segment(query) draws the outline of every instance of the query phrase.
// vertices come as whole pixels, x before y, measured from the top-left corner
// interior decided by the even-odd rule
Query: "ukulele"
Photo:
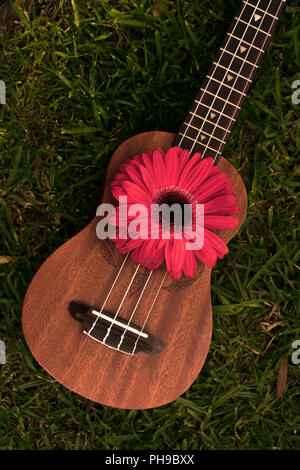
[[[44,369],[59,382],[74,392],[101,404],[128,409],[146,409],[163,405],[175,399],[187,390],[200,372],[208,353],[212,331],[212,313],[210,289],[211,267],[200,262],[193,278],[171,279],[164,265],[152,271],[131,261],[129,256],[122,254],[111,240],[99,240],[95,231],[100,217],[96,216],[82,231],[58,248],[42,265],[31,281],[25,297],[22,314],[22,323],[25,339],[33,355]],[[116,204],[110,186],[118,172],[121,164],[134,156],[160,147],[164,151],[174,146],[189,150],[191,155],[201,151],[202,158],[211,157],[232,183],[234,193],[238,200],[239,211],[236,215],[239,224],[234,228],[217,231],[219,237],[226,243],[235,235],[246,217],[247,198],[243,181],[232,165],[222,157],[222,151],[233,127],[256,71],[274,31],[284,0],[245,0],[240,7],[192,106],[184,120],[178,134],[156,131],[139,134],[122,143],[112,156],[107,173],[103,202]]]

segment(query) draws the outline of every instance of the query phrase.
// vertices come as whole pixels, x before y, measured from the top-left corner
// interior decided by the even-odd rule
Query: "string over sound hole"
[[[83,333],[109,347],[118,351],[128,354],[133,355],[139,352],[144,352],[150,354],[157,354],[161,352],[164,347],[164,343],[136,325],[125,320],[118,316],[116,317],[110,313],[84,304],[72,301],[69,306],[69,310],[72,316],[77,320],[83,323]],[[97,323],[95,325],[95,319],[97,319]]]

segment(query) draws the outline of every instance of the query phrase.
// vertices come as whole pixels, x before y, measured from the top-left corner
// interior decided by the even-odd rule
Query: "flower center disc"
[[[180,229],[185,225],[183,224],[190,222],[192,218],[192,206],[186,196],[176,191],[168,191],[166,192],[162,192],[157,198],[155,202],[160,205],[160,212],[159,216],[160,223],[165,224],[169,224],[170,222],[170,227]],[[163,205],[167,206],[168,209],[166,211],[162,206]]]

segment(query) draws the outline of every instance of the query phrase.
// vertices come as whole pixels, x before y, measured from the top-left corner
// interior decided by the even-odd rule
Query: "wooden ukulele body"
[[[212,313],[210,295],[210,283],[211,267],[199,264],[195,278],[173,281],[167,276],[147,323],[147,330],[165,343],[165,347],[160,354],[152,355],[141,353],[132,356],[113,350],[83,334],[81,325],[69,314],[69,302],[76,301],[101,307],[124,257],[118,251],[112,242],[98,239],[96,235],[96,226],[99,218],[95,217],[83,230],[56,250],[43,264],[34,277],[27,291],[23,306],[22,319],[24,335],[31,352],[44,369],[58,381],[73,391],[96,402],[118,408],[133,409],[145,409],[163,405],[177,398],[191,385],[201,370],[208,352],[212,334]],[[155,131],[134,136],[122,144],[113,155],[108,170],[103,201],[113,203],[113,198],[110,192],[110,184],[123,161],[146,150],[160,147],[165,150],[172,145],[174,134]],[[219,165],[234,184],[234,191],[239,201],[238,228],[219,231],[219,235],[227,242],[232,238],[241,225],[246,215],[247,197],[242,178],[228,161],[221,157]],[[134,318],[134,323],[142,325],[166,268],[160,268],[154,272]],[[107,311],[116,312],[136,265],[128,261],[107,303]],[[141,267],[131,288],[120,313],[124,319],[128,319],[146,279],[148,271]]]

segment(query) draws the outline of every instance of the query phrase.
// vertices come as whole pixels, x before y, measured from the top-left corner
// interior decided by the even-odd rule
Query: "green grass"
[[[248,216],[241,231],[230,243],[230,254],[216,265],[212,277],[212,294],[214,323],[212,343],[204,368],[194,384],[183,396],[168,405],[149,411],[124,411],[95,404],[69,391],[57,383],[37,364],[26,346],[21,329],[21,306],[28,284],[41,263],[59,246],[83,228],[92,218],[103,193],[105,172],[112,153],[125,139],[139,132],[151,130],[177,131],[225,34],[240,0],[162,1],[162,15],[153,16],[151,2],[78,0],[11,2],[14,12],[8,27],[0,20],[1,46],[0,77],[7,85],[7,104],[0,107],[1,223],[1,314],[0,337],[7,345],[7,364],[0,366],[0,449],[299,449],[299,367],[291,363],[291,342],[300,338],[297,228],[297,162],[300,146],[299,106],[292,103],[292,82],[300,78],[299,9],[295,1],[288,1],[279,23],[273,44],[265,58],[249,93],[224,154],[236,167],[246,183],[249,200]],[[282,399],[276,399],[276,384],[279,366],[283,358],[288,358],[287,386]]]

